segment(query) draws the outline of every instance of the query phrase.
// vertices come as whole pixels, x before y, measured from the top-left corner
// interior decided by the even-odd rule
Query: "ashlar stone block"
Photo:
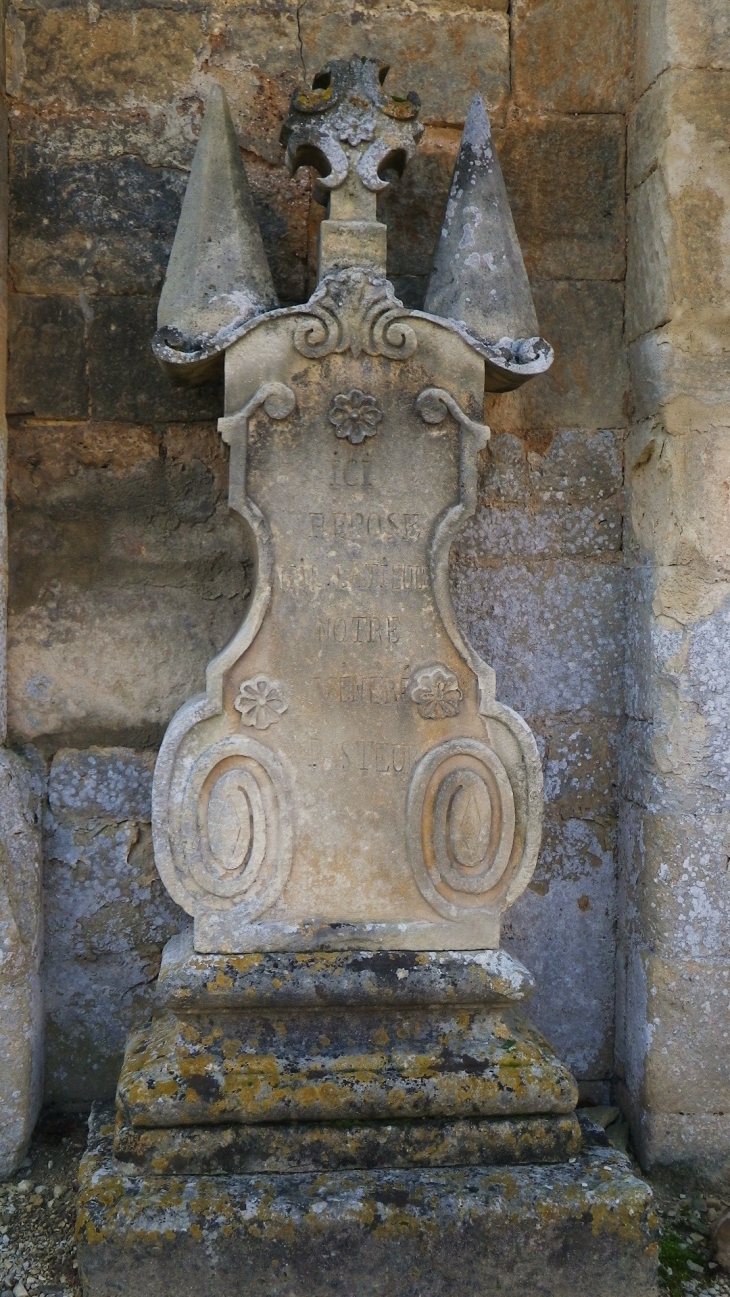
[[[512,39],[514,94],[516,103],[538,112],[622,113],[629,99],[633,7],[624,0],[607,5],[591,0],[518,0],[512,11],[513,34]]]
[[[436,125],[462,125],[473,93],[481,93],[491,113],[501,116],[509,89],[509,25],[506,13],[497,8],[477,8],[467,4],[429,9],[419,7],[405,13],[394,9],[379,10],[350,1],[346,7],[331,4],[331,0],[311,0],[301,12],[301,28],[304,63],[310,79],[324,63],[332,50],[350,50],[355,32],[358,53],[405,70],[409,79],[422,87],[422,121]],[[395,71],[390,83],[396,86]]]
[[[624,273],[624,138],[625,130],[623,118],[617,115],[537,116],[525,111],[494,135],[530,279],[621,280]]]
[[[465,630],[494,665],[502,694],[532,717],[578,709],[617,715],[621,709],[621,656],[620,611],[623,574],[616,562],[595,563],[584,558],[501,564],[497,567],[461,567],[456,574],[455,599]]]
[[[98,141],[87,142],[87,156],[66,160],[60,140],[51,132],[43,143],[16,143],[11,150],[11,219],[13,232],[10,268],[16,293],[45,295],[49,293],[94,296],[98,294],[149,295],[160,289],[180,208],[185,179],[177,168],[149,164],[138,156],[100,157]],[[59,401],[47,404],[38,414],[64,413]],[[146,213],[144,221],[138,220],[141,209]]]
[[[690,10],[679,0],[640,0],[637,10],[635,71],[637,95],[647,88],[667,69],[689,69],[696,68],[727,69],[730,65],[730,22],[723,0],[701,0]]]
[[[85,319],[79,304],[64,296],[35,296],[13,293],[8,297],[8,323],[9,333],[7,386],[7,409],[9,414],[33,414],[39,417],[82,418],[88,414],[89,399],[86,363]]]
[[[9,654],[9,707],[11,732],[17,742],[41,742],[46,735],[82,749],[94,743],[146,747],[157,743],[171,713],[203,678],[206,660],[229,638],[241,616],[250,582],[249,551],[238,527],[227,516],[224,489],[226,465],[213,428],[191,423],[161,428],[103,423],[52,425],[28,421],[11,432],[10,489],[12,519]]]
[[[113,1094],[128,1027],[149,1012],[162,946],[183,919],[160,885],[153,862],[150,835],[151,755],[121,748],[59,751],[51,762],[44,850],[45,855],[46,941],[44,973],[48,1029],[45,1097],[52,1102],[86,1102]]]
[[[552,339],[556,355],[555,365],[540,383],[494,397],[488,402],[487,413],[492,430],[519,433],[537,429],[554,430],[570,427],[624,428],[628,421],[628,373],[623,335],[623,290],[621,284],[602,281],[566,281],[534,280],[532,284],[541,332]]]
[[[727,1068],[727,1056],[730,1043],[730,960],[681,960],[650,956],[647,961],[647,1017],[652,1029],[651,1049],[647,1051],[642,1098],[643,1106],[658,1113],[692,1114],[723,1113],[730,1107],[730,1079]]]
[[[134,10],[104,10],[97,23],[90,23],[86,8],[71,6],[67,8],[26,9],[9,12],[8,83],[14,93],[36,107],[63,104],[67,110],[87,109],[90,104],[98,109],[171,102],[189,90],[196,68],[196,54],[202,55],[206,40],[201,13],[180,11],[165,12],[153,8]]]

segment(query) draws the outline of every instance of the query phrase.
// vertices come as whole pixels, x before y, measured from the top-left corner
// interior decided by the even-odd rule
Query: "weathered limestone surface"
[[[198,425],[126,425],[91,422],[60,427],[51,435],[39,422],[28,420],[13,434],[14,473],[10,500],[12,593],[9,636],[10,722],[15,739],[50,745],[127,742],[142,747],[158,742],[169,715],[203,679],[205,664],[213,651],[229,637],[238,621],[250,586],[248,550],[224,503],[226,464],[213,429]]]
[[[635,421],[626,446],[629,495],[627,704],[630,719],[623,760],[621,931],[623,935],[619,972],[619,1058],[642,1156],[647,1166],[689,1169],[702,1179],[726,1183],[730,1164],[727,1078],[730,1008],[727,891],[729,832],[727,636],[730,583],[726,466],[730,439],[730,391],[726,361],[730,318],[730,255],[728,251],[730,55],[727,7],[710,0],[689,10],[671,0],[644,0],[638,12],[637,93],[629,131],[630,220],[627,311]]]
[[[588,475],[583,497],[558,511],[532,493],[515,500],[507,517],[486,521],[496,494],[487,486],[500,442],[516,438],[523,472],[527,456],[549,463],[551,437],[580,477],[597,429],[610,429],[621,469],[626,371],[622,340],[622,128],[628,48],[625,7],[523,5],[515,12],[510,52],[507,5],[503,2],[379,10],[320,5],[297,12],[294,5],[212,13],[205,4],[183,4],[174,11],[125,6],[19,6],[9,14],[11,118],[11,286],[22,298],[11,348],[13,429],[11,542],[13,547],[11,692],[13,741],[40,743],[50,756],[60,746],[155,744],[180,701],[201,686],[203,665],[240,620],[235,571],[238,551],[221,503],[205,518],[191,520],[184,483],[192,485],[197,461],[223,479],[213,420],[220,411],[221,391],[175,391],[158,371],[147,344],[210,78],[226,88],[279,300],[300,301],[312,290],[313,237],[320,213],[307,172],[288,177],[277,138],[293,84],[334,50],[378,52],[421,96],[427,130],[417,158],[377,206],[389,225],[389,272],[409,306],[420,307],[470,90],[485,91],[525,259],[533,278],[541,332],[556,344],[556,366],[539,384],[489,402],[494,455],[482,457],[480,530],[473,544],[501,546],[490,573],[502,565],[507,544],[540,552],[549,563],[576,556],[584,565],[567,592],[578,617],[584,588],[599,591],[606,546],[622,507],[614,489],[607,525],[601,519],[604,485]],[[536,992],[535,1017],[586,1081],[607,1077],[611,1046],[611,960],[593,957],[612,940],[613,817],[611,759],[602,748],[581,761],[573,809],[562,796],[548,804],[545,844],[534,882],[542,892],[544,967],[560,989],[559,1002]],[[519,652],[525,622],[512,620],[489,630],[503,691],[509,689],[511,640]],[[575,714],[566,691],[548,725],[589,734],[609,723],[589,709]],[[580,972],[573,986],[560,977],[562,948],[575,918],[582,934],[574,954]],[[537,960],[536,919],[526,916],[517,929],[525,961]],[[615,661],[615,646],[607,630],[596,638],[596,663]],[[86,964],[88,1004],[106,1004],[94,977],[100,962]],[[533,651],[535,677],[545,673],[554,660],[546,640]],[[584,54],[566,81],[565,51],[578,39]],[[606,790],[599,808],[579,802],[598,783]],[[162,627],[172,627],[173,656],[165,662]],[[86,530],[91,516],[110,530],[99,537]],[[509,462],[499,469],[501,492],[515,471]],[[115,1064],[104,1064],[108,1094]],[[601,901],[590,880],[601,875]],[[83,563],[74,559],[80,531]],[[518,99],[525,117],[509,112]]]
[[[43,777],[36,763],[27,764],[0,746],[0,1180],[12,1174],[23,1157],[41,1104],[43,1069],[43,1000],[39,969],[43,946],[42,865],[39,819]],[[7,734],[7,629],[8,559],[6,498],[7,490],[7,424],[5,420],[8,323],[7,262],[8,208],[7,141],[8,127],[4,89],[0,92],[0,743],[5,745]],[[4,32],[0,37],[0,70],[5,70]],[[0,17],[4,25],[5,6],[0,6]]]
[[[183,918],[163,889],[154,866],[150,829],[150,794],[153,754],[117,749],[92,748],[82,751],[60,750],[50,765],[44,849],[46,930],[45,973],[47,1023],[46,1100],[61,1105],[70,1098],[83,1103],[109,1094],[116,1084],[127,1031],[150,1010],[162,947]]]
[[[377,1013],[347,1008],[318,1009],[316,1013],[278,1010],[275,1016],[257,1009],[214,1016],[211,1005],[194,1015],[157,1014],[153,1023],[130,1035],[117,1091],[117,1115],[122,1124],[143,1127],[258,1124],[264,1122],[373,1121],[424,1116],[441,1118],[571,1113],[578,1099],[574,1080],[518,1009],[486,1009],[461,1005],[450,1012],[429,1006]]]
[[[136,1282],[146,1294],[218,1287],[233,1265],[255,1294],[282,1279],[288,1293],[389,1290],[533,1293],[537,1277],[566,1294],[623,1287],[653,1293],[656,1257],[650,1194],[576,1117],[577,1082],[520,1010],[532,980],[500,947],[499,918],[525,890],[535,872],[542,825],[542,773],[536,740],[517,710],[497,700],[494,671],[456,624],[447,568],[457,531],[477,511],[477,457],[491,433],[478,419],[485,391],[514,388],[552,363],[550,344],[533,335],[534,312],[482,101],[471,102],[455,175],[474,180],[472,209],[453,183],[438,255],[458,234],[475,249],[461,276],[437,259],[425,301],[439,315],[407,311],[384,278],[386,227],[377,222],[378,164],[389,156],[407,161],[420,134],[415,96],[389,98],[375,60],[331,61],[309,89],[296,91],[282,134],[291,171],[312,158],[332,200],[319,230],[318,287],[303,307],[249,316],[206,335],[204,294],[181,323],[189,344],[178,349],[166,315],[152,345],[167,370],[195,378],[226,349],[224,440],[230,445],[229,504],[251,529],[256,561],[251,601],[236,636],[208,665],[205,690],[177,710],[155,764],[152,816],[155,862],[167,890],[193,918],[193,930],[169,943],[152,1018],[129,1036],[119,1082],[112,1143],[101,1112],[93,1119],[78,1204],[77,1234],[84,1287],[94,1297],[116,1290],[133,1255]],[[491,265],[490,242],[501,260],[494,309],[475,309],[476,267]],[[192,230],[190,185],[175,247]],[[211,145],[205,128],[192,175],[202,174]],[[199,1273],[197,1242],[204,1240],[205,1274]],[[482,242],[479,217],[493,232]]]
[[[227,1126],[191,1126],[172,1128],[115,1127],[114,1149],[117,1158],[151,1175],[228,1175],[434,1167],[466,1167],[560,1163],[576,1157],[582,1150],[582,1133],[574,1112],[560,1116],[436,1119],[427,1118],[327,1123],[313,1121]]]
[[[39,972],[43,941],[42,910],[42,864],[39,816],[42,788],[36,774],[18,757],[3,750],[0,754],[0,1180],[11,1174],[23,1157],[40,1108],[43,1086],[43,997]]]
[[[640,1297],[652,1297],[655,1291],[656,1223],[647,1186],[631,1174],[626,1157],[611,1149],[594,1144],[570,1163],[547,1167],[497,1167],[252,1176],[141,1176],[112,1157],[110,1113],[100,1108],[93,1117],[89,1149],[83,1161],[77,1237],[82,1278],[91,1291],[107,1297],[127,1291],[130,1264],[134,1266],[136,1286],[155,1297],[205,1295],[223,1282],[236,1285],[245,1266],[247,1288],[251,1293],[335,1294],[347,1286],[373,1297],[393,1291],[442,1297],[450,1293],[527,1295],[547,1285],[569,1297],[612,1297],[628,1290]]]
[[[626,110],[629,102],[632,7],[624,0],[607,5],[592,0],[578,5],[569,0],[519,0],[513,9],[514,23],[513,45],[516,75],[515,98],[519,105],[545,112],[620,114]],[[564,38],[569,29],[570,42]]]

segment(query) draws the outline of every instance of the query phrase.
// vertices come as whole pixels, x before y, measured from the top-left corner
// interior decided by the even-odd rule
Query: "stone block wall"
[[[639,0],[635,83],[628,138],[629,238],[626,327],[634,414],[627,444],[627,728],[622,765],[620,950],[617,1063],[645,1165],[689,1169],[705,1180],[727,1182],[730,1172],[730,768],[728,757],[730,710],[730,165],[730,13],[724,0]]]
[[[495,434],[482,463],[479,512],[454,550],[454,592],[461,624],[497,672],[499,696],[525,714],[544,747],[547,796],[546,838],[534,884],[507,918],[504,940],[540,977],[534,1014],[593,1098],[606,1100],[613,1071],[618,750],[623,719],[623,465],[628,379],[623,333],[625,255],[625,143],[631,79],[632,7],[628,0],[416,0],[179,1],[166,6],[147,0],[14,0],[7,21],[10,140],[10,531],[9,712],[12,743],[45,766],[47,1100],[68,1105],[112,1092],[126,1026],[147,1002],[163,942],[182,920],[156,880],[149,839],[149,775],[157,744],[175,707],[202,686],[205,663],[237,625],[249,579],[247,559],[225,505],[226,459],[214,427],[222,407],[220,385],[176,391],[156,368],[149,346],[159,293],[208,87],[218,79],[229,98],[279,296],[284,304],[303,300],[313,285],[315,236],[320,217],[308,173],[290,179],[277,138],[292,89],[332,55],[367,54],[392,64],[392,88],[419,91],[426,132],[412,168],[380,203],[389,227],[389,271],[408,305],[421,304],[464,116],[474,89],[487,100],[544,335],[556,345],[555,370],[519,393],[489,399],[485,415]]]

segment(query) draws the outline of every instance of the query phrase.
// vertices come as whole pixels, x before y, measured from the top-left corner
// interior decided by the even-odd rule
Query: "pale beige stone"
[[[727,305],[730,298],[730,255],[727,249],[726,225],[730,196],[730,165],[728,155],[730,108],[730,80],[725,72],[706,70],[694,72],[671,72],[661,78],[639,102],[631,126],[630,179],[637,187],[629,206],[631,224],[627,286],[627,335],[631,339],[674,320],[680,325],[689,310],[693,315],[692,324],[684,320],[684,332],[701,327],[701,348],[705,349],[708,330],[726,328]]]
[[[43,936],[41,896],[42,862],[36,792],[25,764],[17,757],[4,751],[0,752],[0,1179],[12,1174],[25,1153],[41,1103],[43,1063],[43,1008],[39,973]]]
[[[702,563],[730,576],[730,534],[725,524],[727,508],[727,482],[730,471],[730,420],[718,419],[718,412],[695,403],[693,408],[684,407],[684,432],[669,436],[662,426],[647,425],[633,430],[627,445],[627,464],[631,490],[631,518],[636,537],[644,550],[653,554],[658,565]]]
[[[329,218],[322,225],[323,278],[308,304],[243,322],[226,349],[226,415],[218,425],[230,449],[229,504],[254,538],[256,579],[246,617],[234,638],[208,666],[205,695],[194,698],[173,717],[158,757],[153,788],[155,862],[171,895],[194,919],[195,948],[203,953],[355,947],[427,950],[497,948],[500,915],[529,884],[540,840],[542,775],[535,738],[519,715],[496,701],[494,673],[459,632],[449,594],[449,552],[458,532],[477,506],[477,455],[490,437],[479,416],[486,381],[513,387],[545,367],[502,338],[497,347],[469,334],[463,322],[405,310],[383,275],[385,247],[375,268],[366,265],[383,164],[408,160],[420,133],[413,99],[388,96],[374,60],[331,61],[313,89],[296,92],[282,135],[291,171],[314,157],[323,188],[332,190]],[[160,341],[157,354],[170,368],[206,364],[206,352],[181,355]],[[343,268],[327,274],[332,245],[334,225]],[[475,187],[475,228],[491,200]],[[473,123],[466,123],[462,148],[472,141]],[[480,286],[469,266],[471,292]]]
[[[231,500],[259,537],[259,585],[248,617],[236,639],[208,670],[208,698],[194,701],[173,721],[160,754],[152,803],[157,863],[174,898],[196,916],[196,944],[203,949],[256,949],[287,945],[377,944],[434,949],[498,945],[498,914],[530,879],[539,833],[539,765],[534,742],[523,724],[493,701],[493,675],[459,636],[447,595],[447,553],[455,529],[475,506],[476,450],[487,434],[462,411],[480,408],[483,364],[465,342],[442,325],[408,316],[362,271],[323,284],[318,296],[297,318],[264,320],[227,355],[227,417],[220,426],[231,447]],[[443,834],[461,834],[446,808],[462,796],[465,819],[462,866],[440,865]],[[369,319],[392,318],[387,334],[369,334],[359,300],[370,303]],[[334,350],[342,327],[355,348],[371,352],[367,361]],[[246,878],[249,835],[266,851]],[[459,883],[459,869],[475,869],[474,883]],[[461,504],[456,477],[461,426]],[[414,501],[413,464],[420,468]],[[437,793],[444,778],[452,792]]]
[[[730,1172],[730,1117],[723,1113],[709,1113],[705,1115],[668,1113],[643,1110],[638,1113],[632,1134],[643,1166],[652,1171],[667,1171],[675,1178],[691,1178],[691,1182],[725,1194]]]
[[[655,169],[631,197],[628,206],[629,228],[629,258],[627,270],[626,307],[626,332],[630,340],[666,323],[674,304],[676,295],[672,274],[672,261],[669,245],[672,239],[673,227],[665,178],[661,171]]]
[[[636,45],[635,62],[636,94],[640,94],[668,68],[701,68],[730,69],[730,18],[725,0],[697,0],[690,6],[682,0],[639,0],[636,17]]]
[[[647,1058],[642,1094],[644,1107],[659,1112],[705,1115],[710,1112],[722,1112],[730,1108],[730,1075],[726,1064],[730,1046],[730,964],[707,961],[668,960],[653,956],[647,962],[647,1013],[651,1036],[651,1049]]]

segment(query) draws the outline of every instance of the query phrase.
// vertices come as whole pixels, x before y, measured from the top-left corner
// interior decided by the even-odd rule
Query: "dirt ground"
[[[79,1160],[85,1144],[86,1126],[84,1117],[46,1117],[40,1123],[25,1163],[11,1180],[0,1185],[0,1297],[82,1297],[77,1275],[74,1236],[75,1194]],[[730,1297],[730,1275],[713,1260],[712,1223],[730,1201],[730,1194],[725,1198],[674,1193],[656,1184],[655,1193],[662,1230],[660,1249],[660,1291],[670,1297]]]

